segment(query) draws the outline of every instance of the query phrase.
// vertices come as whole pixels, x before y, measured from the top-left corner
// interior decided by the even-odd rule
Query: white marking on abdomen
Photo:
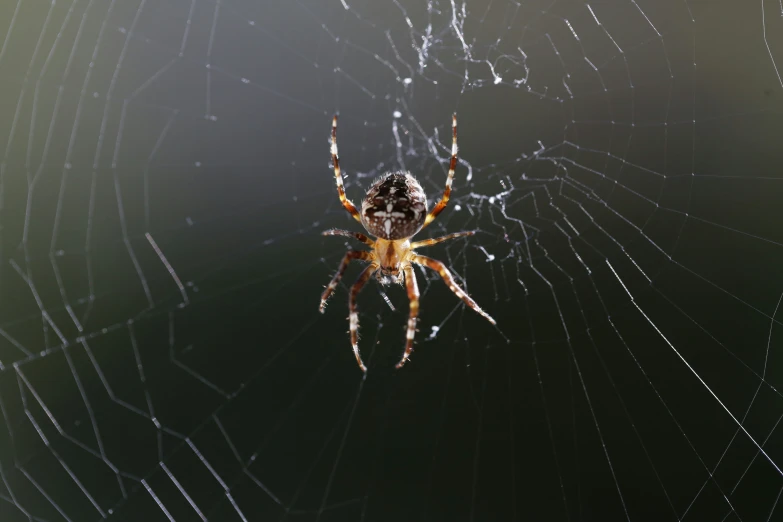
[[[386,234],[389,235],[391,234],[391,221],[390,219],[386,219],[384,223]]]

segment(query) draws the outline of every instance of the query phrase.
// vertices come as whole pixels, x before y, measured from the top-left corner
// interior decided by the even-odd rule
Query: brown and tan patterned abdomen
[[[427,212],[427,205],[426,196],[421,186],[409,172],[396,172],[387,174],[375,181],[368,191],[361,208],[361,221],[368,232],[377,237],[389,240],[394,240],[408,238],[417,233],[423,225]]]

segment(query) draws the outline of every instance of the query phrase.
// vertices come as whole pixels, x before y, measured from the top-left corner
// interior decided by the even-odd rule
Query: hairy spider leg
[[[453,239],[465,236],[473,236],[475,233],[475,231],[462,231],[435,238],[432,238],[411,243],[411,250],[418,248],[429,246]]]
[[[367,236],[361,233],[357,232],[350,231],[338,229],[330,229],[322,232],[322,236],[342,236],[351,237],[356,239],[366,244],[371,247],[374,247],[375,242]]]
[[[463,290],[458,286],[449,270],[442,262],[436,260],[425,256],[417,255],[413,255],[411,261],[437,271],[440,276],[444,281],[452,292],[462,299],[465,303],[475,311],[487,319],[491,324],[495,325],[496,321],[479,307],[475,301]]]
[[[409,312],[409,317],[406,336],[406,344],[404,354],[401,360],[397,363],[396,368],[399,369],[406,363],[413,349],[413,344],[415,335],[419,305],[419,290],[416,280],[415,273],[411,264],[407,263],[403,270],[404,270],[405,279],[407,292],[410,303]]]
[[[452,184],[457,162],[457,118],[455,113],[452,120],[452,151],[448,175],[444,192],[442,198],[426,217],[422,229],[432,222],[445,208],[448,203],[451,191]]]
[[[363,287],[378,268],[379,264],[373,263],[365,268],[356,281],[350,290],[349,305],[349,318],[351,342],[357,362],[361,370],[366,373],[367,369],[362,360],[359,352],[358,341],[358,315],[356,307],[356,298]]]
[[[373,260],[374,256],[372,252],[362,251],[352,251],[347,252],[343,258],[336,273],[331,281],[322,294],[319,312],[324,313],[326,304],[328,299],[334,291],[336,287],[351,261],[355,259],[359,259],[369,261]]]
[[[331,139],[331,152],[338,194],[340,201],[344,207],[355,219],[361,223],[361,218],[359,213],[354,205],[346,196],[339,164],[337,141],[337,115],[334,115],[332,124]]]

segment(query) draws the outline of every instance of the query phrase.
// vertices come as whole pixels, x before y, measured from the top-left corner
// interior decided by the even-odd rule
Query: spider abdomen
[[[377,237],[389,240],[408,238],[417,233],[423,225],[427,214],[427,203],[425,194],[419,182],[408,172],[395,172],[386,174],[374,182],[367,192],[362,204],[361,213],[361,220],[367,231]]]

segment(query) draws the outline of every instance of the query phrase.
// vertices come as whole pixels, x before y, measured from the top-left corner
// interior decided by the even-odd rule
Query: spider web
[[[212,0],[20,0],[0,6],[0,452],[0,519],[5,520],[777,520],[783,483],[781,367],[783,232],[781,154],[783,4],[770,0],[750,3],[630,0],[611,2],[366,0],[271,2]],[[373,179],[387,170],[410,169],[434,201],[443,189],[450,151],[450,114],[459,114],[460,158],[450,207],[419,238],[470,229],[479,233],[425,250],[448,265],[479,304],[499,321],[496,329],[462,304],[434,274],[420,270],[421,312],[414,356],[400,372],[392,369],[403,351],[407,304],[404,289],[369,284],[359,299],[362,354],[370,369],[365,379],[355,365],[347,334],[347,288],[360,269],[353,265],[322,317],[317,300],[350,241],[319,236],[328,227],[359,229],[338,202],[327,151],[332,112],[340,111],[339,142],[348,195],[356,204]]]

